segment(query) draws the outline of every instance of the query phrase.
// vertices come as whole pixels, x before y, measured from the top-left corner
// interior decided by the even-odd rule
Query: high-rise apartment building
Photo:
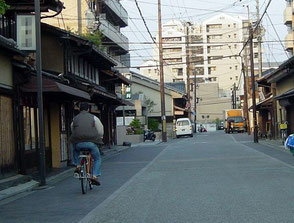
[[[285,38],[285,47],[290,56],[293,56],[293,52],[294,42],[293,44],[294,38],[294,34],[293,30],[294,24],[294,7],[293,0],[286,0],[286,7],[284,11],[284,22],[287,27],[288,33]]]
[[[209,18],[200,24],[194,24],[187,22],[176,21],[174,20],[163,24],[162,31],[164,71],[165,82],[178,82],[183,81],[187,84],[187,70],[190,77],[190,83],[192,111],[194,106],[193,93],[194,89],[194,82],[196,77],[196,84],[203,83],[210,83],[206,87],[213,87],[217,86],[220,101],[224,98],[231,100],[232,89],[234,85],[238,88],[237,95],[243,95],[243,75],[241,75],[242,65],[242,60],[239,54],[249,36],[249,23],[248,19],[238,16],[232,16],[222,13]],[[154,79],[159,80],[158,63],[158,47],[154,44],[153,58],[143,63],[140,69],[142,74]],[[258,52],[257,41],[254,39],[254,62],[258,63]],[[241,56],[245,56],[245,52],[249,57],[249,50],[242,50]],[[205,91],[203,87],[196,91]],[[205,93],[199,92],[200,95]]]
[[[129,47],[129,39],[121,33],[120,29],[128,26],[128,14],[126,10],[122,5],[119,0],[63,0],[65,7],[59,15],[53,18],[44,19],[45,22],[63,29],[70,30],[75,33],[82,34],[88,32],[95,32],[97,29],[103,36],[103,50],[116,61],[118,70],[123,73],[127,73],[130,66],[130,57],[128,53]]]
[[[242,48],[244,43],[248,38],[248,20],[239,16],[234,17],[223,13],[210,18],[201,24],[194,24],[177,21],[171,21],[163,25],[163,46],[164,68],[165,82],[187,81],[187,55],[189,55],[190,69],[189,73],[192,80],[196,74],[197,83],[210,82],[218,82],[220,89],[229,89],[235,84],[239,85],[241,74],[241,57],[238,56]],[[158,48],[154,45],[154,51],[152,60],[145,61],[142,65],[141,70],[141,74],[151,77],[155,79],[159,79],[158,70],[156,65],[158,62]],[[255,42],[254,47],[254,57],[256,63],[258,58],[257,49],[257,45]]]

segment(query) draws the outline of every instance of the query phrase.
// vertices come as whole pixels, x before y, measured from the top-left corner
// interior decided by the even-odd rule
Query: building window
[[[95,70],[95,83],[99,85],[99,72],[97,68]]]
[[[89,80],[92,81],[92,67],[89,63],[88,68],[89,66]]]
[[[24,106],[23,109],[23,118],[24,136],[25,150],[35,150],[37,147],[37,130],[38,122],[37,113],[37,109],[31,108],[33,107]]]
[[[85,77],[83,78],[88,79],[89,78],[88,73],[88,62],[86,61],[84,61],[84,73]]]
[[[231,45],[228,45],[229,49],[231,49]]]
[[[209,67],[208,70],[208,74],[211,74],[213,72],[211,71],[216,71],[216,67]]]
[[[228,35],[228,38],[231,38],[231,35]]]
[[[230,77],[230,81],[231,80],[234,78]]]
[[[74,66],[75,64],[74,74],[79,76],[80,72],[79,62],[79,58],[80,57],[76,56],[74,58]]]
[[[232,67],[229,68],[232,69]]]
[[[232,25],[228,24],[228,28],[229,27]]]
[[[74,56],[72,56],[71,59],[71,73],[74,74],[75,72],[75,63]]]
[[[236,64],[235,69],[236,70],[238,70],[238,66]]]
[[[234,38],[237,38],[237,34],[234,34]]]
[[[148,69],[148,73],[150,74],[151,73],[151,69]]]
[[[254,53],[254,58],[258,58],[258,53]]]
[[[234,48],[237,49],[237,44],[234,44]]]
[[[236,23],[232,24],[234,25],[234,28],[236,28]]]
[[[173,79],[173,82],[182,82],[184,80],[181,78],[177,79]]]
[[[238,81],[238,76],[235,76],[235,80]]]

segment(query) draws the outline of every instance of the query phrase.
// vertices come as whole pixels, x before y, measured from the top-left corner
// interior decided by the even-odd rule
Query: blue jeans
[[[101,158],[99,150],[96,144],[95,144],[91,142],[80,142],[82,143],[78,143],[73,146],[73,164],[75,165],[79,165],[80,163],[79,159],[80,151],[90,151],[91,155],[94,160],[93,167],[93,175],[96,176],[101,176]]]

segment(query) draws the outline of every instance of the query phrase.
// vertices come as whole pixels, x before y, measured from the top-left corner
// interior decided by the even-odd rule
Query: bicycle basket
[[[285,124],[280,124],[280,129],[283,130],[287,129],[287,124],[283,123]]]

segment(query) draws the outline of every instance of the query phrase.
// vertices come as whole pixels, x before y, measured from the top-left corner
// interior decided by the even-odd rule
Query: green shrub
[[[148,122],[148,129],[152,130],[153,131],[158,131],[159,123],[157,119],[149,119]]]
[[[134,133],[136,135],[143,134],[144,133],[143,129],[136,129]]]
[[[136,129],[137,129],[141,128],[141,124],[139,120],[138,119],[134,119],[130,124],[130,126]]]
[[[0,0],[0,15],[4,15],[6,10],[10,8],[10,6],[6,4],[4,0]]]

